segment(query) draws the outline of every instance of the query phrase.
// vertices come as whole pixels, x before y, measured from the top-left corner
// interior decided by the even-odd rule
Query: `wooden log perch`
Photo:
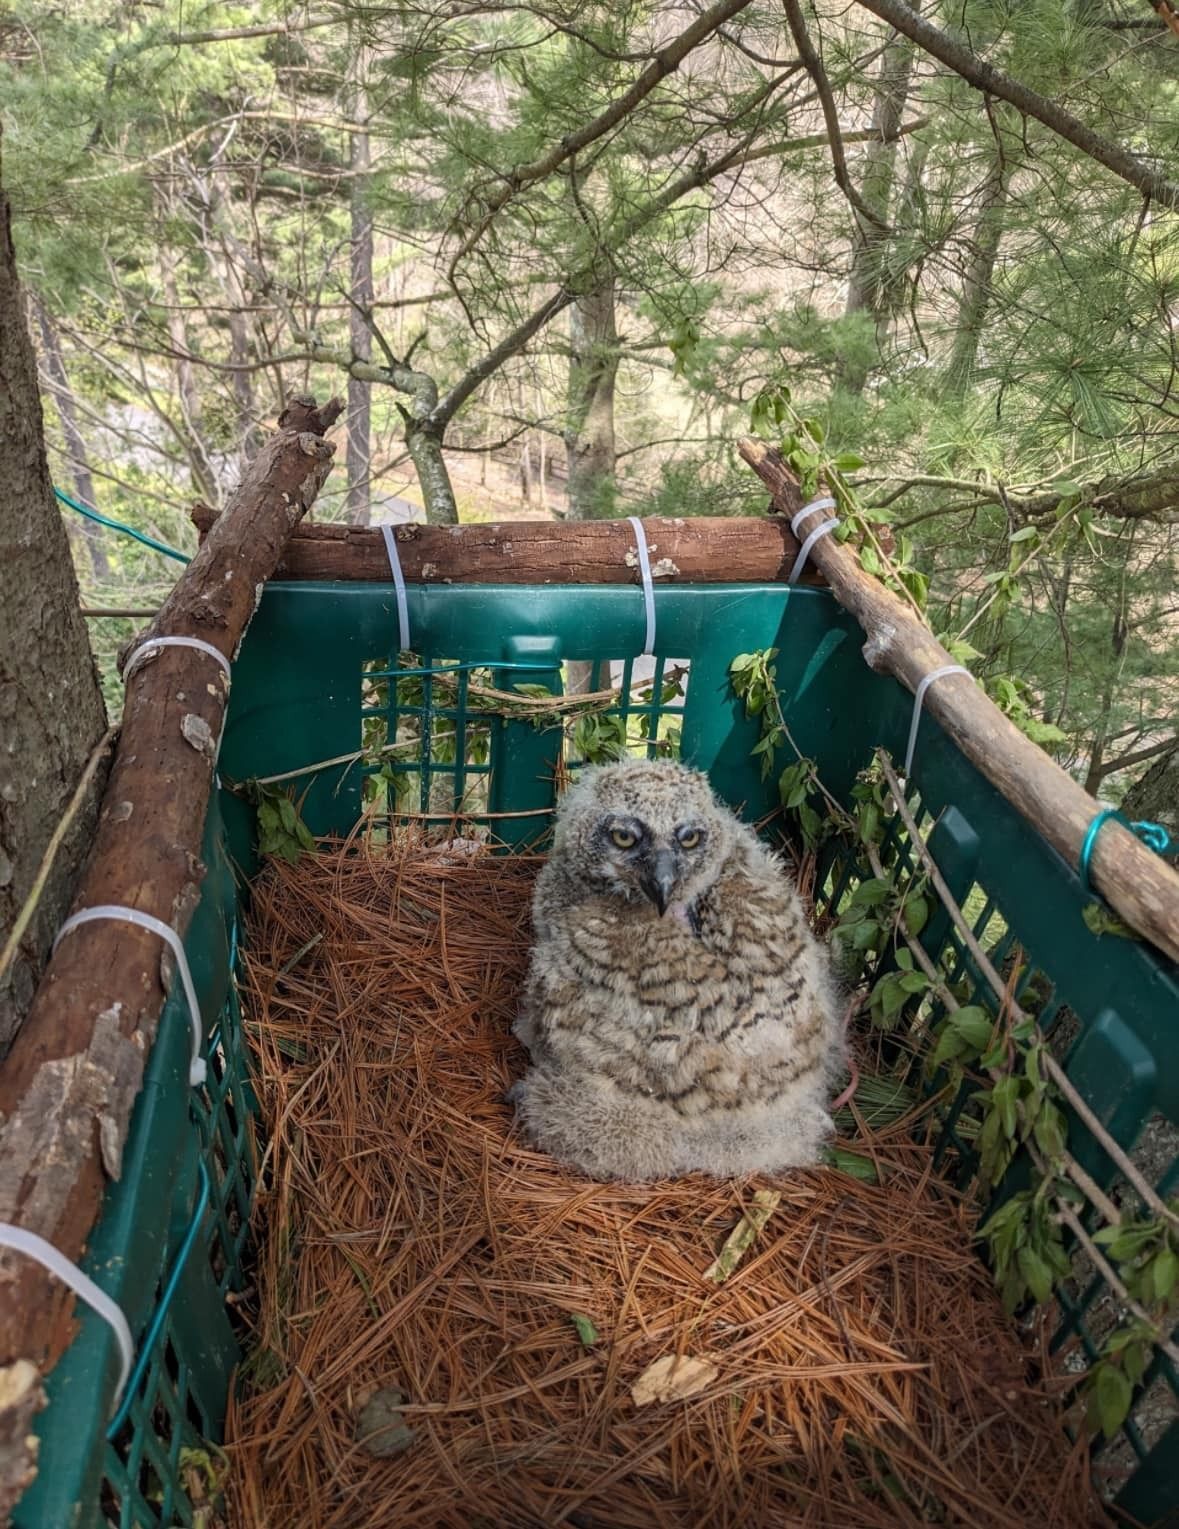
[[[0,1072],[0,1218],[38,1234],[76,1262],[94,1222],[107,1177],[118,1179],[128,1126],[171,977],[171,959],[159,938],[128,924],[106,920],[81,926],[67,935],[52,956],[23,1026]],[[189,648],[165,646],[135,665],[127,687],[119,742],[89,862],[80,880],[73,910],[104,904],[126,905],[169,923],[182,937],[198,898],[204,867],[199,858],[214,765],[229,689],[213,656]],[[144,635],[198,637],[232,659],[290,533],[314,500],[330,469],[334,446],[322,437],[343,406],[295,398],[280,417],[279,431],[257,454],[216,525]],[[32,1415],[45,1403],[41,1381],[73,1336],[73,1296],[24,1254],[0,1251],[0,1523],[37,1470],[30,1439]]]
[[[1008,719],[975,682],[964,674],[947,675],[926,691],[922,709],[931,712],[962,752],[1072,867],[1077,865],[1085,832],[1100,807],[1090,795]],[[828,536],[817,541],[811,554],[839,602],[858,619],[867,636],[863,656],[872,669],[895,676],[913,693],[923,676],[954,660],[911,609],[862,568],[855,549]],[[1120,823],[1109,820],[1098,835],[1090,860],[1090,882],[1131,928],[1174,960],[1179,960],[1179,874]],[[797,482],[778,453],[755,439],[740,440],[740,453],[761,477],[784,514],[796,513],[802,502]]]
[[[626,520],[575,522],[513,522],[442,527],[408,524],[394,529],[403,573],[408,583],[583,584],[637,584],[641,582],[633,529]],[[766,517],[651,517],[643,520],[654,580],[658,583],[769,582],[787,578],[799,549],[787,522],[773,514]],[[389,581],[391,574],[382,531],[334,524],[302,525],[286,547],[275,577],[292,580]],[[193,521],[203,533],[214,523],[206,506],[198,505],[193,510]],[[800,578],[804,584],[822,583],[821,573],[810,563]]]

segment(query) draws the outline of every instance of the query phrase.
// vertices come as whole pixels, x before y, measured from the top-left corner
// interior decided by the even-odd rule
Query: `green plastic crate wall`
[[[575,677],[580,689],[619,688],[620,703],[593,727],[651,753],[677,749],[750,819],[778,805],[751,754],[759,732],[731,690],[728,664],[737,653],[774,647],[782,707],[801,750],[816,761],[826,787],[844,801],[878,745],[902,755],[912,712],[912,696],[864,665],[860,627],[823,591],[764,584],[658,588],[656,655],[630,665],[644,642],[643,598],[635,588],[438,586],[409,589],[412,654],[398,655],[393,591],[388,585],[270,585],[238,657],[220,768],[227,782],[282,775],[314,833],[348,833],[360,816],[419,815],[444,821],[458,808],[487,817],[497,838],[523,845],[543,834],[555,799],[559,761],[575,769],[588,733],[566,744],[559,716],[503,717],[486,710],[486,689],[558,692]],[[247,1089],[228,980],[235,904],[225,855],[247,870],[253,865],[253,813],[238,796],[222,792],[207,829],[213,873],[187,944],[207,1017],[224,1011],[218,1055],[224,1097],[201,1104],[206,1134],[196,1131],[184,1076],[185,1016],[170,1003],[136,1115],[123,1181],[111,1191],[89,1265],[118,1297],[126,1287],[143,1333],[193,1215],[204,1161],[213,1196],[188,1266],[201,1272],[203,1295],[177,1291],[141,1396],[115,1442],[104,1441],[116,1363],[100,1324],[84,1317],[81,1335],[51,1381],[51,1405],[42,1421],[43,1475],[20,1508],[19,1525],[191,1522],[191,1507],[177,1463],[181,1446],[219,1434],[234,1347],[219,1297],[234,1280],[250,1186]],[[1089,898],[1067,866],[925,716],[910,785],[915,812],[935,824],[929,846],[997,965],[1017,943],[1030,962],[1020,990],[1047,1028],[1064,1015],[1072,1036],[1066,1069],[1105,1126],[1125,1148],[1156,1142],[1150,1177],[1164,1196],[1179,1190],[1173,1133],[1179,1118],[1179,987],[1175,967],[1136,942],[1092,935],[1080,915]],[[1148,1525],[1179,1516],[1178,1378],[1166,1355],[1155,1353],[1121,1437],[1103,1451],[1120,1506]],[[1078,1335],[1082,1354],[1096,1357],[1110,1302],[1081,1259],[1062,1299],[1058,1346]],[[954,977],[981,984],[947,919],[934,915],[920,937],[933,959],[948,958]],[[1076,1119],[1070,1121],[1070,1150],[1115,1199],[1124,1191],[1116,1167]],[[824,859],[821,895],[837,910],[855,888],[853,857],[837,848]],[[946,1115],[940,1147],[967,1178],[973,1159],[961,1098]],[[79,1419],[90,1419],[93,1436],[80,1440]]]

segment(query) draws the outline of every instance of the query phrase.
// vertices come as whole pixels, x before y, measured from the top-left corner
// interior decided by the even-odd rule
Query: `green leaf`
[[[867,1183],[878,1183],[878,1174],[875,1164],[867,1157],[836,1147],[826,1148],[825,1159],[828,1164],[838,1170]]]
[[[878,577],[884,573],[884,567],[874,547],[865,542],[860,551],[860,564],[866,572]]]
[[[1151,1277],[1155,1302],[1163,1303],[1169,1299],[1179,1277],[1179,1255],[1169,1245],[1163,1247],[1150,1264]]]
[[[927,992],[930,986],[930,980],[923,971],[912,971],[898,977],[898,984],[904,993],[909,995]]]
[[[316,843],[314,838],[307,826],[300,817],[296,823],[296,837],[301,847],[308,852],[314,852],[316,848]]]
[[[980,1053],[989,1043],[994,1027],[992,1016],[982,1007],[974,1005],[960,1007],[950,1016],[949,1023],[975,1053]]]
[[[287,796],[283,795],[278,800],[277,804],[282,827],[289,833],[294,833],[297,817],[293,802]]]
[[[966,1044],[963,1038],[948,1024],[943,1030],[933,1053],[931,1063],[935,1068],[961,1056],[966,1051]]]
[[[880,926],[877,920],[865,919],[855,925],[852,934],[851,943],[854,950],[863,951],[873,947],[879,935]]]
[[[1036,1142],[1046,1156],[1053,1161],[1060,1157],[1065,1148],[1067,1131],[1064,1115],[1052,1104],[1045,1100],[1036,1118],[1033,1130]]]
[[[866,906],[871,907],[878,906],[889,894],[892,889],[891,883],[887,880],[882,878],[873,878],[861,882],[856,888],[851,900],[852,906]]]
[[[1098,937],[1106,934],[1134,940],[1139,938],[1136,932],[1100,903],[1094,901],[1086,904],[1082,911],[1082,918],[1089,930]]]
[[[929,918],[930,908],[928,900],[922,894],[913,894],[906,901],[904,905],[904,922],[909,933],[915,937],[919,934],[925,926]]]
[[[1021,528],[1009,537],[1009,543],[1014,544],[1026,542],[1039,537],[1039,532],[1035,526],[1028,525]]]
[[[896,952],[895,957],[896,963],[899,969],[910,973],[913,969],[913,956],[911,951],[907,949],[901,949]]]
[[[1042,1304],[1050,1298],[1053,1284],[1052,1272],[1042,1257],[1029,1246],[1025,1245],[1017,1252],[1017,1265],[1030,1291],[1038,1304]]]
[[[1110,1439],[1115,1436],[1128,1417],[1132,1401],[1132,1385],[1122,1369],[1111,1362],[1105,1361],[1096,1366],[1092,1373],[1092,1393],[1096,1418],[1106,1439]]]
[[[590,1347],[600,1341],[600,1336],[593,1322],[588,1316],[578,1313],[571,1313],[570,1319],[583,1346]]]
[[[265,830],[278,829],[280,822],[279,809],[271,799],[263,799],[259,804],[257,812],[260,829]]]

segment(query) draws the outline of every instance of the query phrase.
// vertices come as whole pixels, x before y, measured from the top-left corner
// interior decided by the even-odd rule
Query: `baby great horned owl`
[[[776,857],[714,797],[705,777],[676,763],[629,761],[587,770],[559,805],[552,853],[537,882],[533,906],[536,940],[514,1032],[531,1053],[531,1067],[510,1094],[529,1133],[541,1148],[596,1177],[635,1180],[668,1177],[699,1169],[723,1177],[813,1163],[831,1124],[825,1102],[840,1048],[828,962]]]

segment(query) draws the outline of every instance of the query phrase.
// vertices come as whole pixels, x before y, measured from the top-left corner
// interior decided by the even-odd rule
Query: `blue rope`
[[[1171,846],[1171,836],[1163,825],[1147,820],[1130,822],[1117,808],[1107,808],[1099,812],[1090,823],[1083,841],[1078,861],[1078,872],[1084,890],[1091,890],[1090,873],[1090,863],[1093,850],[1099,832],[1107,821],[1114,819],[1132,832],[1149,848],[1160,854],[1167,854]]]
[[[110,518],[76,500],[54,485],[53,491],[58,500],[85,517],[99,524],[127,535],[144,545],[182,563],[189,563],[189,558],[182,553],[124,523]]]
[[[198,1232],[209,1200],[211,1182],[203,1156],[197,1163],[199,1186],[192,1218],[177,1253],[165,1286],[139,1350],[135,1365],[124,1389],[121,1402],[107,1430],[107,1440],[113,1440],[122,1427],[139,1389]]]

